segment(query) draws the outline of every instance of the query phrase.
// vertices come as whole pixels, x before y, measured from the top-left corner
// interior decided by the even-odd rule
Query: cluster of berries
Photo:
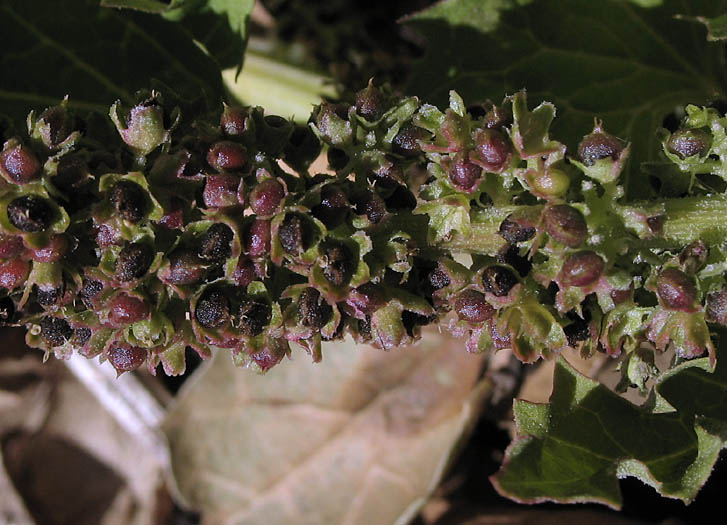
[[[81,120],[66,101],[27,118],[27,137],[4,129],[0,166],[0,315],[4,322],[28,326],[28,343],[64,358],[75,351],[88,357],[103,356],[121,373],[146,364],[175,375],[184,371],[184,349],[191,347],[204,357],[228,348],[236,364],[265,372],[290,353],[289,342],[297,342],[319,361],[322,341],[350,336],[386,350],[416,340],[421,326],[440,322],[456,334],[467,336],[470,352],[510,347],[526,363],[568,347],[632,354],[646,340],[662,351],[671,344],[686,358],[712,348],[706,322],[727,322],[727,296],[719,279],[704,285],[698,274],[711,255],[704,243],[697,241],[678,253],[652,250],[649,264],[635,264],[635,253],[663,236],[664,212],[646,211],[619,201],[624,192],[617,182],[629,152],[628,145],[597,127],[581,141],[574,158],[566,157],[566,147],[547,135],[555,110],[547,103],[530,112],[522,92],[501,103],[466,107],[454,92],[445,111],[370,84],[349,104],[325,102],[314,110],[308,125],[299,125],[256,108],[225,107],[220,117],[183,120],[179,107],[165,105],[159,92],[140,93],[135,104],[114,103],[108,121],[93,115]],[[687,127],[664,138],[666,157],[686,172],[702,170],[711,157],[712,136],[704,125]],[[326,146],[329,172],[311,172],[310,164]]]

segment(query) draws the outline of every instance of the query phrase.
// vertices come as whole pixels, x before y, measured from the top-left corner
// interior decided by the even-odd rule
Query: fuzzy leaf
[[[462,351],[458,344],[447,344],[444,337],[434,334],[415,348],[402,348],[391,354],[349,343],[327,344],[322,362],[314,366],[299,354],[271,370],[264,378],[235,369],[227,355],[217,355],[184,393],[164,426],[171,446],[173,471],[182,496],[211,523],[342,523],[355,524],[409,522],[437,483],[456,445],[474,414],[484,389],[476,386],[481,359]]]
[[[107,114],[109,101],[117,99],[130,103],[135,91],[149,86],[153,78],[169,86],[180,96],[197,100],[201,94],[208,103],[217,105],[222,96],[221,76],[217,64],[190,39],[188,33],[179,25],[141,13],[101,8],[96,0],[73,0],[49,3],[39,0],[20,2],[0,0],[0,32],[3,36],[3,48],[0,54],[0,70],[5,72],[0,90],[0,113],[5,113],[17,122],[24,122],[30,107],[41,108],[56,104],[70,93],[69,105],[85,112],[92,109]]]
[[[449,89],[456,89],[466,101],[499,100],[504,94],[526,88],[532,105],[544,100],[554,103],[560,112],[552,130],[573,152],[580,139],[591,129],[594,117],[602,117],[609,132],[621,137],[640,137],[631,152],[632,174],[626,181],[627,194],[643,197],[648,189],[646,178],[634,176],[633,167],[657,155],[661,145],[653,132],[675,107],[687,101],[702,104],[727,92],[727,78],[722,67],[723,45],[706,41],[703,28],[674,18],[674,14],[713,16],[725,13],[726,0],[697,0],[687,3],[675,0],[664,0],[658,7],[644,8],[658,2],[629,2],[614,0],[587,2],[580,0],[518,2],[497,0],[448,0],[408,18],[407,23],[424,34],[431,44],[409,78],[407,91],[441,106],[445,105]]]
[[[720,352],[725,359],[718,360],[717,368],[712,373],[707,357],[689,361],[665,373],[657,382],[655,395],[642,407],[634,405],[595,382],[580,375],[562,358],[556,365],[552,398],[549,405],[539,405],[517,400],[514,406],[519,437],[509,446],[503,468],[491,479],[499,492],[515,500],[526,502],[544,501],[573,502],[594,501],[618,508],[622,502],[617,478],[633,476],[652,486],[664,496],[681,499],[686,503],[691,502],[708,477],[727,436],[727,347],[723,339]]]

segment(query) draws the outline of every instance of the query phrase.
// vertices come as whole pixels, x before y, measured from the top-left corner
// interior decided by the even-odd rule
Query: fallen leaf
[[[172,452],[173,473],[182,497],[210,523],[264,523],[268,525],[295,523],[405,523],[412,519],[438,483],[460,440],[474,421],[489,390],[487,383],[478,383],[483,357],[468,354],[460,343],[430,332],[419,345],[387,353],[348,342],[326,345],[323,362],[315,365],[300,353],[265,376],[255,376],[234,367],[228,356],[221,352],[184,389],[164,424]]]

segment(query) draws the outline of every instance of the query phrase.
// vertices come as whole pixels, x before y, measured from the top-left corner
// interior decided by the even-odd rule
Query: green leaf
[[[266,524],[313,523],[345,523],[349,524],[408,523],[433,491],[488,393],[487,383],[478,385],[481,357],[465,353],[457,342],[431,332],[419,345],[388,353],[349,342],[326,343],[324,360],[315,366],[298,353],[261,377],[233,367],[227,351],[221,350],[183,389],[164,426],[170,445],[174,478],[186,502],[203,513],[210,523]]]
[[[491,480],[501,494],[522,502],[554,501],[561,502],[595,501],[617,508],[622,503],[617,478],[633,476],[654,487],[662,495],[691,502],[707,479],[727,436],[727,341],[723,337],[716,369],[711,371],[708,357],[686,362],[665,373],[658,379],[654,394],[644,406],[633,405],[598,383],[579,375],[562,357],[556,365],[552,398],[549,406],[517,401],[514,408],[519,437],[508,448],[503,467]]]
[[[525,5],[511,0],[448,0],[407,19],[408,24],[422,33],[431,43],[409,78],[407,91],[433,103],[444,106],[449,90],[455,89],[471,103],[487,99],[500,100],[502,96],[526,88],[532,105],[542,101],[551,101],[560,112],[552,130],[573,152],[580,139],[592,129],[594,117],[602,118],[608,132],[634,141],[631,153],[631,176],[624,180],[628,195],[646,196],[649,190],[646,178],[634,175],[633,167],[648,159],[655,158],[661,147],[654,133],[667,115],[686,102],[701,104],[727,94],[727,76],[723,66],[724,46],[707,42],[701,27],[673,17],[678,14],[690,16],[712,16],[723,13],[727,7],[726,0],[663,1],[660,6],[648,9],[641,6],[658,3],[605,0],[597,2],[536,0]]]
[[[0,114],[5,113],[17,122],[24,122],[29,109],[55,105],[69,93],[69,105],[83,111],[94,110],[106,114],[110,102],[116,99],[131,103],[134,91],[151,87],[152,80],[158,80],[172,87],[179,96],[189,99],[197,99],[202,95],[208,104],[217,105],[223,96],[220,72],[217,64],[190,39],[188,33],[179,25],[140,13],[101,8],[96,0],[70,0],[66,2],[47,2],[39,0],[20,2],[0,0],[0,32],[3,36],[3,47],[0,56],[0,69],[3,78],[0,88]]]
[[[711,41],[727,40],[727,14],[724,14],[713,18],[702,17],[704,16],[692,17],[681,17],[686,20],[692,20],[704,24],[707,29],[707,39]]]

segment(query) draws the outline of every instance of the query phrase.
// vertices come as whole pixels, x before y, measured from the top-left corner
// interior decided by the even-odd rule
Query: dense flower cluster
[[[722,274],[702,271],[719,263],[724,255],[699,240],[682,249],[663,242],[664,211],[624,204],[619,179],[630,150],[627,144],[605,132],[599,122],[571,155],[547,132],[555,112],[547,102],[530,111],[521,92],[501,103],[469,107],[453,92],[445,112],[414,98],[401,98],[371,83],[349,104],[327,102],[315,109],[306,127],[254,108],[227,107],[213,120],[187,120],[178,107],[164,103],[159,92],[140,93],[135,104],[114,103],[109,114],[116,130],[96,116],[81,120],[65,102],[28,117],[27,135],[6,133],[0,159],[0,315],[4,322],[27,325],[29,343],[63,358],[75,351],[90,358],[101,354],[121,372],[162,363],[167,374],[183,372],[185,347],[191,346],[203,357],[228,348],[237,364],[265,372],[290,352],[289,342],[296,342],[319,361],[322,341],[350,336],[386,350],[416,340],[421,326],[437,322],[467,339],[470,352],[511,347],[522,361],[531,362],[569,346],[645,360],[642,342],[660,352],[672,346],[680,357],[693,357],[712,349],[707,322],[726,323],[727,299]],[[691,180],[688,191],[698,191],[696,173],[722,174],[724,121],[714,110],[691,108],[682,129],[664,137],[664,156]],[[643,367],[626,366],[626,384],[644,385]],[[330,170],[323,174],[309,169],[325,145]]]

